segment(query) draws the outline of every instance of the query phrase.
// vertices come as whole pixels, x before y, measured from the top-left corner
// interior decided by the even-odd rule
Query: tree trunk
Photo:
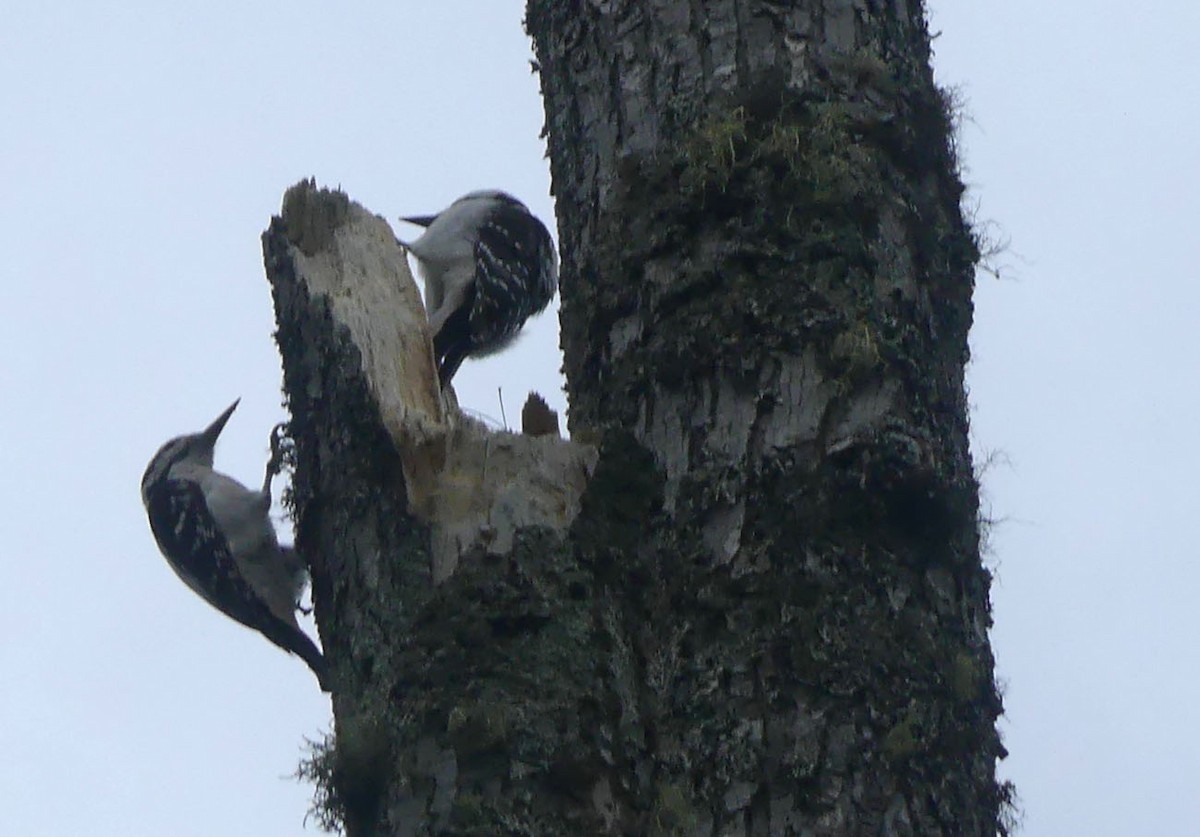
[[[964,380],[976,244],[962,217],[948,103],[932,83],[927,31],[918,1],[816,0],[801,4],[719,0],[530,0],[527,20],[541,66],[562,252],[562,321],[572,435],[585,444],[491,436],[469,427],[412,382],[428,374],[428,340],[418,316],[399,330],[417,337],[404,346],[388,343],[411,297],[346,306],[363,274],[407,274],[387,235],[342,196],[301,189],[264,237],[296,445],[294,496],[298,547],[312,565],[318,624],[335,673],[335,733],[305,769],[319,781],[319,816],[353,834],[989,835],[1005,830],[1010,789],[995,782],[1000,701],[993,679],[987,572],[980,563],[977,485],[970,460]],[[323,270],[353,290],[316,291]]]
[[[562,324],[572,428],[621,429],[662,469],[661,514],[613,564],[637,580],[611,590],[625,617],[616,629],[636,664],[636,702],[624,710],[610,781],[622,820],[678,800],[680,832],[727,834],[994,834],[1009,790],[996,784],[998,697],[988,639],[990,578],[980,561],[977,486],[970,459],[964,376],[977,246],[962,217],[949,104],[933,82],[921,3],[840,0],[776,3],[735,0],[529,1],[527,21],[540,63],[563,257]]]

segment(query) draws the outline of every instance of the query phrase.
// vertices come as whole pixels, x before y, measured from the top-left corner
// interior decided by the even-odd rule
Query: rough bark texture
[[[363,278],[338,267],[347,286],[323,298],[303,276],[297,253],[354,251],[334,233],[358,210],[326,198],[300,222],[285,211],[264,237],[293,422],[297,545],[313,566],[318,623],[335,672],[335,734],[306,768],[320,782],[320,818],[353,834],[992,835],[1000,828],[1009,790],[995,782],[1000,702],[993,680],[987,571],[982,567],[963,378],[977,247],[962,218],[948,107],[931,80],[926,27],[917,0],[811,0],[802,4],[735,0],[529,0],[527,19],[541,66],[562,252],[562,320],[573,437],[598,444],[598,461],[577,450],[586,490],[564,477],[517,490],[562,492],[561,517],[522,518],[498,541],[476,527],[451,564],[437,563],[437,524],[413,491],[422,478],[440,498],[450,455],[414,469],[403,416],[412,405],[389,406],[367,372],[373,361],[334,302]]]
[[[969,452],[964,372],[977,246],[962,216],[948,104],[933,83],[925,21],[919,0],[814,0],[778,3],[747,0],[529,0],[526,18],[540,64],[563,259],[562,324],[572,428],[629,440],[599,464],[645,492],[625,542],[578,543],[577,554],[597,580],[590,593],[607,608],[593,651],[604,682],[588,737],[597,820],[613,833],[754,834],[995,834],[1009,793],[995,781],[1000,705],[988,640],[990,578],[980,560],[977,488]]]
[[[547,735],[521,737],[563,704],[549,684],[566,674],[582,643],[586,621],[572,622],[572,613],[585,611],[585,588],[564,571],[564,534],[579,516],[598,453],[594,446],[559,439],[547,408],[533,435],[491,431],[444,404],[439,396],[424,308],[390,227],[344,196],[305,182],[291,188],[263,240],[267,274],[273,288],[294,445],[292,504],[298,549],[312,568],[316,617],[330,664],[336,731],[300,772],[318,781],[317,821],[356,834],[410,834],[461,829],[504,833],[507,812],[487,807],[524,758],[537,765]]]
[[[372,359],[362,354],[349,321],[362,323],[372,310],[382,318],[393,315],[393,355],[373,359],[385,363],[384,380],[404,378],[421,355],[401,340],[409,332],[429,340],[420,323],[400,319],[405,309],[394,297],[417,294],[399,248],[382,220],[373,219],[339,193],[319,193],[308,183],[290,189],[283,210],[263,236],[266,271],[272,285],[294,450],[292,487],[287,499],[294,513],[296,547],[311,567],[315,613],[327,659],[331,662],[337,746],[323,745],[305,772],[320,780],[317,815],[322,825],[342,824],[351,834],[371,834],[380,816],[397,751],[392,730],[404,715],[400,684],[408,637],[395,626],[427,603],[431,593],[428,529],[410,509],[404,462],[371,383]],[[425,376],[436,381],[427,347],[424,351]],[[341,309],[338,304],[353,306],[363,316]],[[429,405],[435,420],[441,407]],[[377,293],[366,290],[368,276]],[[349,243],[343,234],[357,233]]]

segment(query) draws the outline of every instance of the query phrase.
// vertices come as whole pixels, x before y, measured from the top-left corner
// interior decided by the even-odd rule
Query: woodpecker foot
[[[270,437],[271,456],[267,463],[263,486],[263,493],[269,494],[272,480],[281,471],[290,451],[289,441],[285,436],[289,425],[285,422],[281,422],[272,429]]]

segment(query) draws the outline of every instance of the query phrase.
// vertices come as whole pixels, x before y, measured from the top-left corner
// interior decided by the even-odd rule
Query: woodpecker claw
[[[285,436],[288,426],[286,422],[281,422],[272,429],[270,436],[270,442],[271,456],[267,463],[263,486],[263,493],[269,494],[272,480],[281,470],[287,455]]]

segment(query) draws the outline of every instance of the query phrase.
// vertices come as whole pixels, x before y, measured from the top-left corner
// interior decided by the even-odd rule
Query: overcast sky
[[[213,611],[177,581],[153,545],[137,491],[147,460],[167,437],[203,427],[237,396],[243,398],[218,447],[217,466],[248,483],[260,479],[271,424],[284,418],[269,292],[258,239],[288,185],[310,174],[388,217],[435,211],[471,188],[504,187],[553,225],[541,108],[518,0],[346,3],[6,3],[0,37],[0,287],[9,315],[0,331],[0,573],[0,835],[274,835],[299,834],[311,789],[290,780],[305,737],[318,737],[330,723],[328,704],[303,664]],[[1200,818],[1200,733],[1196,721],[1200,572],[1188,526],[1197,503],[1195,434],[1200,249],[1198,4],[1168,0],[1136,8],[1113,2],[940,2],[932,10],[939,81],[961,88],[970,114],[960,138],[973,202],[1011,248],[999,257],[1002,279],[979,274],[970,379],[976,459],[1000,453],[985,475],[985,498],[995,519],[989,561],[996,571],[994,643],[1008,706],[1002,729],[1012,754],[1000,771],[1018,784],[1028,836],[1188,834]],[[461,403],[499,421],[498,386],[511,421],[531,387],[562,408],[555,315],[533,322],[514,351],[464,368],[455,380]]]

